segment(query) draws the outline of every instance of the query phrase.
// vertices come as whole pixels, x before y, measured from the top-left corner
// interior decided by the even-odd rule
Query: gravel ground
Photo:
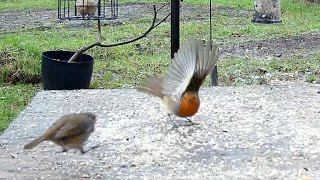
[[[260,86],[230,87],[214,87],[202,89],[200,95],[202,101],[200,112],[192,119],[201,125],[174,129],[158,99],[130,90],[107,90],[49,91],[42,91],[37,94],[29,105],[0,137],[0,178],[15,179],[68,179],[72,178],[113,179],[172,179],[180,178],[185,179],[207,178],[222,179],[320,179],[320,85],[288,83]],[[40,134],[57,118],[65,113],[89,111],[94,112],[98,115],[96,130],[89,139],[86,148],[96,145],[100,146],[84,155],[72,152],[61,153],[60,148],[48,142],[44,142],[29,152],[22,149],[23,145]],[[183,123],[182,119],[177,121]]]

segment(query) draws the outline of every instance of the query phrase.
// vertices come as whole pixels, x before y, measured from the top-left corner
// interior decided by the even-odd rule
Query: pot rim
[[[90,55],[83,53],[82,54],[83,58],[88,59],[90,59],[90,61],[79,61],[81,62],[77,61],[72,63],[68,63],[67,60],[69,59],[62,59],[66,61],[61,61],[55,60],[57,59],[52,56],[45,55],[45,53],[51,53],[49,52],[57,53],[61,52],[70,53],[74,53],[72,54],[76,53],[76,51],[62,50],[50,50],[48,51],[43,51],[41,55],[44,57],[53,61],[62,63],[75,64],[90,63],[94,62],[94,57]],[[72,56],[68,57],[71,58],[71,57]]]

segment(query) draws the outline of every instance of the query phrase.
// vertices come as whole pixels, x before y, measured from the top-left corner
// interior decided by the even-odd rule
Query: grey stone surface
[[[320,179],[320,85],[308,84],[291,84],[285,84],[258,86],[230,87],[217,87],[201,89],[200,95],[202,102],[199,112],[192,119],[201,125],[188,127],[184,126],[174,129],[158,99],[130,90],[107,90],[51,91],[42,91],[37,94],[29,105],[0,137],[0,178],[35,179],[35,178],[54,179],[88,178],[95,179],[178,179],[316,179]],[[88,140],[86,148],[99,144],[99,147],[81,156],[79,152],[70,151],[66,153],[61,153],[60,148],[46,141],[30,151],[23,150],[23,145],[42,133],[55,119],[67,113],[91,111],[99,115],[96,130]],[[176,118],[180,124],[183,120]]]

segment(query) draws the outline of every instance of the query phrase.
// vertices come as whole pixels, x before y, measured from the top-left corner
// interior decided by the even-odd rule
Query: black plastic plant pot
[[[92,76],[94,59],[92,56],[83,53],[79,60],[74,63],[69,63],[67,62],[72,56],[75,52],[67,51],[47,51],[42,53],[42,74],[43,88],[46,90],[63,90],[84,89],[88,89],[89,87]]]

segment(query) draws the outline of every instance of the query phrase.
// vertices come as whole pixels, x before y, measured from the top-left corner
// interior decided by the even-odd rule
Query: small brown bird
[[[95,0],[77,0],[76,2],[77,12],[83,17],[87,16],[88,15],[89,17],[94,16],[97,8],[97,1]]]
[[[135,88],[139,91],[161,98],[163,103],[167,110],[169,118],[173,122],[170,115],[174,115],[186,118],[192,125],[197,123],[192,122],[188,117],[193,116],[198,110],[200,105],[200,101],[198,93],[201,85],[207,76],[213,69],[219,57],[220,53],[217,44],[212,44],[209,40],[204,49],[204,42],[198,39],[190,38],[175,54],[166,76],[164,78],[152,77],[140,85]]]
[[[94,127],[96,122],[96,115],[89,113],[71,113],[73,114],[68,114],[61,117],[54,123],[53,123],[51,127],[47,129],[45,133],[31,142],[24,146],[24,149],[31,149],[40,143],[44,141],[51,141],[56,144],[62,147],[62,152],[66,152],[69,149],[79,149],[82,154],[87,153],[83,149],[84,144],[90,135],[94,131]]]

